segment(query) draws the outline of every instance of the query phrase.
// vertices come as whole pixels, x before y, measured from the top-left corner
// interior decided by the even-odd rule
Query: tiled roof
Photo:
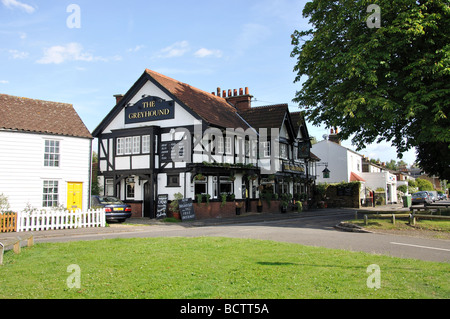
[[[310,152],[310,160],[316,161],[320,161],[321,159],[314,154],[315,153]]]
[[[360,181],[365,182],[365,180],[361,177],[355,173],[353,172],[351,172],[350,177],[350,181],[352,182],[356,181]]]
[[[239,128],[247,129],[248,125],[242,119],[238,114],[236,109],[223,98],[204,91],[151,70],[146,69],[146,73],[166,89],[178,99],[207,122],[213,125],[226,128]]]
[[[243,118],[254,128],[281,128],[285,115],[288,110],[288,104],[276,104],[278,105],[273,105],[257,107],[253,107],[250,109],[240,113]]]
[[[82,121],[71,104],[46,101],[8,95],[4,94],[0,94],[0,129],[23,131],[41,133],[79,137],[92,138],[91,134]]]
[[[299,127],[302,125],[304,125],[304,117],[301,112],[290,112],[291,117],[293,124],[295,132],[298,132]]]

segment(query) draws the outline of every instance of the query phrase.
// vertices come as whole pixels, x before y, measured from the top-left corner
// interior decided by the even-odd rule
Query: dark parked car
[[[412,194],[412,204],[429,204],[433,201],[432,200],[429,193],[426,191],[422,191]]]
[[[107,223],[113,221],[124,222],[128,218],[130,218],[132,213],[131,210],[131,206],[122,202],[121,200],[115,197],[109,196],[99,196],[95,195],[91,197],[91,204],[92,208],[105,208],[105,214]]]

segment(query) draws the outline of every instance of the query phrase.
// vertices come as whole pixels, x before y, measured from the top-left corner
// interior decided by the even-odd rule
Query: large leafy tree
[[[293,48],[291,56],[297,58],[294,70],[296,74],[295,82],[303,82],[302,89],[297,92],[294,101],[303,107],[308,119],[315,125],[324,124],[328,127],[339,127],[342,140],[352,137],[353,144],[360,150],[368,144],[384,140],[392,143],[399,155],[411,148],[416,148],[419,165],[430,174],[434,174],[449,180],[450,114],[450,10],[448,0],[344,0],[340,1],[324,0],[313,0],[304,6],[303,15],[313,27],[309,30],[295,31],[292,35]],[[378,5],[380,12],[378,21],[373,19],[379,11],[367,10],[370,4]],[[432,156],[440,165],[429,165],[430,150],[439,151]],[[380,22],[379,27],[372,27],[374,22]]]

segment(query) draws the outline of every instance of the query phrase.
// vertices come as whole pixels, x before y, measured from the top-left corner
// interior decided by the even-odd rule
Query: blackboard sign
[[[171,153],[178,141],[171,141],[167,142],[161,142],[160,147],[160,162],[163,163],[168,163],[173,162],[172,159]]]
[[[157,203],[156,218],[158,219],[162,219],[167,217],[166,213],[168,200],[168,195],[166,194],[160,194],[162,195],[158,195]]]
[[[186,199],[179,200],[179,207],[181,219],[182,221],[195,220],[195,214],[193,206],[192,199],[190,198],[184,198]]]
[[[352,196],[353,194],[353,187],[351,186],[343,187],[345,186],[338,186],[337,189],[337,196]]]
[[[190,157],[190,153],[188,151],[188,146],[187,141],[181,140],[176,141],[166,141],[160,143],[160,161],[161,163],[184,162],[188,161]]]

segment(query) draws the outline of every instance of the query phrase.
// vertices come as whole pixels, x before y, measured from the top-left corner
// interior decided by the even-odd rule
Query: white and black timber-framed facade
[[[254,115],[259,112],[264,118],[275,119],[268,109],[251,107],[250,103],[252,96],[245,90],[206,92],[153,71],[147,69],[125,95],[118,95],[115,106],[91,134],[98,139],[99,177],[104,194],[118,197],[133,206],[133,217],[156,217],[155,207],[158,195],[167,195],[170,202],[178,192],[196,203],[202,196],[208,203],[206,211],[196,211],[197,218],[227,216],[235,213],[234,202],[242,203],[245,211],[255,210],[263,185],[273,184],[272,193],[308,193],[315,179],[314,158],[309,151],[311,146],[305,123],[301,116],[291,116],[286,104],[269,107],[277,112],[276,124],[266,125]],[[214,203],[223,203],[225,194],[228,202],[233,202],[233,206],[219,206],[215,209]]]

